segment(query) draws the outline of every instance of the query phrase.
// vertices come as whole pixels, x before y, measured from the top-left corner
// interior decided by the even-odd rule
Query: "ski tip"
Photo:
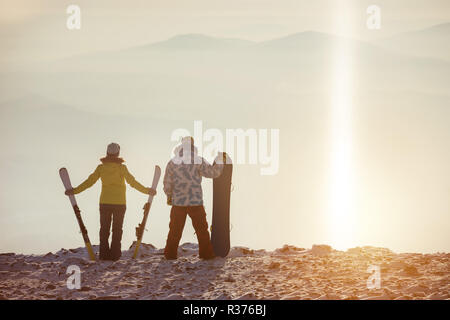
[[[60,172],[68,170],[64,167],[63,167],[59,169],[59,173]]]

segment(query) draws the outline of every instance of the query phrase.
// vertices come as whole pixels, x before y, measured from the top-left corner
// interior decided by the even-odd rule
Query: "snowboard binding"
[[[139,239],[141,239],[143,235],[143,231],[144,231],[143,227],[141,223],[139,223],[138,227],[134,228],[136,229],[136,237]]]
[[[147,201],[144,206],[143,208],[144,212],[144,217],[142,222],[135,228],[136,230],[136,236],[138,240],[141,239],[142,239],[144,231],[146,230],[144,221],[146,213],[150,209],[150,205]]]

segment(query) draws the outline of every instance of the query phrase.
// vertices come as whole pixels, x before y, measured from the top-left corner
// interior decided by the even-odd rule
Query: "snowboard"
[[[216,256],[225,257],[228,255],[230,248],[230,224],[229,220],[230,208],[230,198],[231,188],[232,172],[233,166],[229,157],[224,152],[223,160],[224,166],[221,175],[213,180],[213,211],[211,231],[211,242]]]
[[[69,199],[71,203],[73,209],[85,244],[89,257],[92,261],[96,260],[94,252],[88,236],[88,233],[81,216],[80,209],[79,209],[74,195],[69,195]],[[60,168],[59,172],[61,179],[66,190],[72,189],[72,187],[68,172],[66,168]]]
[[[142,241],[143,236],[145,229],[145,227],[150,209],[152,203],[153,197],[152,195],[149,195],[148,201],[146,203],[143,208],[144,212],[143,218],[141,223],[136,228],[136,232],[137,240],[135,248],[133,255],[133,259],[136,259],[138,254],[139,248]],[[155,166],[155,169],[152,184],[152,188],[156,190],[161,174],[161,169],[159,166]]]

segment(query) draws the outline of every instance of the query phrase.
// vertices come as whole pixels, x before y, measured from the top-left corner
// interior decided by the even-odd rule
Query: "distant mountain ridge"
[[[172,37],[167,40],[154,43],[137,47],[140,49],[178,49],[197,50],[220,49],[234,48],[239,47],[245,47],[254,44],[254,41],[245,40],[234,38],[224,38],[214,37],[202,34],[194,33],[189,34],[183,34]]]
[[[238,112],[244,107],[274,103],[282,97],[287,105],[291,102],[290,95],[312,92],[328,92],[334,69],[336,52],[343,43],[346,47],[345,52],[351,56],[351,68],[360,89],[368,90],[387,90],[393,87],[398,87],[405,91],[427,90],[433,94],[447,95],[450,76],[450,62],[432,57],[422,57],[396,51],[377,44],[315,31],[305,31],[265,41],[255,42],[232,38],[221,38],[198,34],[177,35],[168,40],[111,52],[102,52],[73,57],[50,64],[38,64],[33,73],[28,73],[26,84],[33,85],[30,90],[89,111],[94,110],[98,112],[147,114],[150,110],[169,118],[181,118],[191,116],[214,117],[216,111],[211,106],[218,108],[233,108]],[[248,113],[248,121],[253,117]],[[111,100],[113,90],[115,98]]]
[[[136,47],[129,48],[129,50],[138,49],[145,49],[149,50],[154,49],[200,50],[219,49],[263,48],[282,49],[306,48],[309,46],[322,46],[339,40],[361,42],[360,41],[331,34],[309,30],[290,34],[285,36],[259,42],[235,38],[229,38],[215,37],[203,34],[194,33],[177,35],[166,40]]]
[[[414,56],[418,56],[436,58],[448,61],[450,61],[450,23],[445,23],[433,26],[427,28],[403,33],[378,41],[377,44],[390,50]]]
[[[326,46],[336,41],[349,41],[369,45],[380,45],[385,48],[394,49],[402,46],[408,44],[417,46],[412,51],[418,51],[427,50],[427,46],[431,45],[436,48],[441,45],[443,50],[442,54],[437,54],[438,57],[446,56],[450,58],[450,49],[447,53],[445,50],[450,44],[450,23],[443,23],[441,24],[417,30],[405,32],[374,42],[364,41],[339,36],[331,33],[327,33],[311,30],[307,30],[290,34],[272,39],[263,41],[253,41],[236,38],[216,37],[198,33],[191,33],[176,35],[166,40],[129,48],[129,50],[138,49],[166,49],[189,50],[237,49],[257,47],[257,48],[290,49]],[[426,46],[413,42],[422,42],[426,42]],[[411,48],[407,48],[410,52]]]

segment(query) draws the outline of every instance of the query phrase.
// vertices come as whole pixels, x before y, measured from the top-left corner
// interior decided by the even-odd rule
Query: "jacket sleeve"
[[[172,195],[173,187],[173,179],[172,168],[173,164],[170,160],[166,167],[165,173],[163,181],[163,189],[166,195],[168,196]]]
[[[145,194],[148,194],[148,189],[137,181],[134,176],[130,173],[125,165],[123,166],[124,170],[124,173],[125,179],[130,186],[139,191]]]
[[[96,182],[100,177],[100,171],[99,173],[100,164],[93,173],[83,182],[77,187],[73,189],[74,194],[77,194],[85,190],[95,184]]]
[[[221,175],[223,168],[224,165],[215,162],[213,165],[210,165],[204,158],[200,166],[199,171],[200,175],[205,177],[208,178],[216,178]]]

